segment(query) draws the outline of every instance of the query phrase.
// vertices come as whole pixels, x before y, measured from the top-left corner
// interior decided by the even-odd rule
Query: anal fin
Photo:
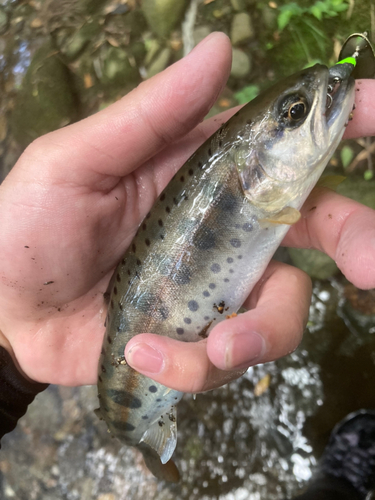
[[[170,459],[176,447],[177,441],[177,428],[176,407],[172,406],[170,411],[166,412],[147,429],[141,438],[140,443],[145,443],[158,453],[162,464],[166,464]]]

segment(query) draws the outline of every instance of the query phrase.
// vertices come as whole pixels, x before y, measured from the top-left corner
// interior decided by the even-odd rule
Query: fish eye
[[[306,104],[304,101],[301,100],[291,105],[288,110],[288,118],[294,121],[297,121],[305,117],[307,109]]]
[[[305,118],[308,113],[308,106],[307,102],[305,98],[299,95],[290,95],[282,101],[280,108],[280,113],[285,122],[291,125],[296,124],[300,121]]]

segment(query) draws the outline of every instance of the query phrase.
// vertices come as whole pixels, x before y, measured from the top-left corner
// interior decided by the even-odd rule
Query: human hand
[[[117,103],[81,122],[44,136],[31,144],[0,188],[0,328],[4,336],[0,344],[7,344],[24,374],[36,381],[72,385],[96,383],[98,359],[104,332],[103,296],[113,269],[130,243],[139,224],[173,174],[199,145],[223,122],[219,119],[204,122],[194,129],[213,104],[229,73],[231,48],[226,36],[217,34],[208,38],[187,57],[145,83]],[[245,305],[252,311],[218,325],[211,333],[209,339],[195,344],[187,344],[148,334],[138,336],[129,343],[126,352],[128,362],[132,363],[131,348],[146,341],[164,355],[163,371],[150,375],[160,382],[184,391],[198,392],[224,383],[238,376],[237,364],[243,367],[279,357],[294,349],[300,338],[307,316],[310,293],[310,280],[299,270],[272,262]],[[292,229],[287,238],[286,244],[316,246],[333,255],[342,246],[345,259],[337,259],[339,266],[358,287],[375,287],[374,260],[370,248],[375,229],[373,211],[333,193],[321,192],[318,196],[319,210]],[[358,103],[355,119],[350,128],[352,134],[358,133],[361,114],[365,113],[375,86],[368,81],[362,91],[362,103]],[[263,335],[264,343],[261,356],[254,359],[250,334],[253,330]],[[331,220],[331,229],[320,227],[318,215],[323,216],[331,206],[340,217]],[[369,120],[360,135],[372,133],[375,127]],[[354,229],[356,238],[352,245],[349,238]],[[360,247],[361,261],[354,257],[358,252]],[[360,227],[367,231],[361,235]]]

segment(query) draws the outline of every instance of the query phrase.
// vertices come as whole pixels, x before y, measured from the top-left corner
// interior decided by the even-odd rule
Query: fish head
[[[301,199],[301,193],[306,191],[306,183],[314,185],[337,146],[342,136],[354,103],[354,80],[349,76],[332,88],[329,70],[326,66],[318,64],[301,71],[276,84],[249,104],[251,113],[254,118],[251,123],[247,150],[242,146],[237,154],[236,162],[245,195],[255,204],[263,207],[267,206],[269,211],[282,210],[287,200]]]

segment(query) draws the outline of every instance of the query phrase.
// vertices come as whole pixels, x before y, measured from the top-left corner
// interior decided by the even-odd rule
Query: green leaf
[[[311,14],[319,20],[323,19],[322,18],[322,11],[315,5],[314,5],[309,9]]]
[[[341,151],[340,155],[342,163],[344,168],[347,168],[351,162],[354,156],[353,150],[352,150],[350,146],[344,146]]]
[[[364,179],[368,181],[372,179],[374,176],[374,172],[372,170],[368,170],[364,172]]]
[[[245,87],[241,90],[234,94],[234,96],[238,102],[240,104],[244,104],[252,100],[259,94],[259,90],[260,90],[258,85],[250,85]]]

